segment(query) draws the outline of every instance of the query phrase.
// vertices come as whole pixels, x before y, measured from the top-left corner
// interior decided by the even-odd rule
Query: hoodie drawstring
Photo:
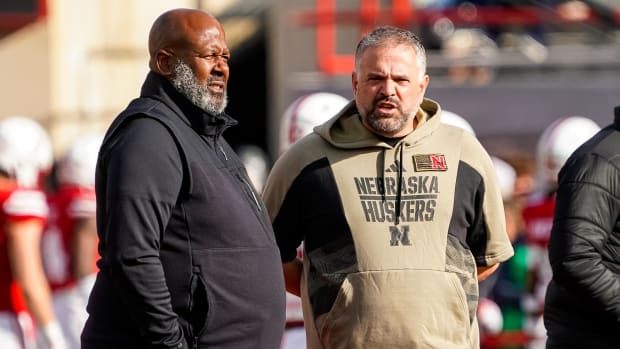
[[[403,174],[404,170],[403,166],[404,148],[404,143],[399,143],[396,147],[395,152],[399,153],[395,156],[394,163],[397,168],[396,172],[397,180],[396,178],[397,183],[395,200],[395,223],[397,226],[400,222],[400,218],[402,210],[401,207],[403,184]],[[378,189],[381,195],[383,203],[385,204],[387,199],[387,193],[385,173],[385,168],[386,148],[383,148],[377,158],[376,168],[377,170],[377,178],[380,179],[379,183],[380,185]]]
[[[379,192],[381,195],[383,203],[385,204],[386,200],[386,192],[385,169],[385,148],[383,148],[379,154],[377,158],[376,166],[377,174],[377,178],[380,179],[380,183]]]
[[[397,190],[396,199],[395,206],[396,204],[395,211],[395,225],[398,225],[400,221],[401,210],[402,188],[403,182],[402,184],[403,178],[403,153],[404,143],[397,144],[398,150],[398,155],[399,159],[396,161],[398,169],[397,172]]]

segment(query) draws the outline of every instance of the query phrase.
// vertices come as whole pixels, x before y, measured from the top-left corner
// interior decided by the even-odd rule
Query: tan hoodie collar
[[[391,148],[391,146],[382,140],[364,126],[361,121],[355,103],[355,99],[348,104],[335,116],[320,126],[315,127],[314,131],[331,144],[336,147],[346,149],[356,149],[366,147],[376,147]],[[423,140],[435,130],[436,130],[440,123],[440,107],[438,103],[430,99],[425,98],[416,114],[418,124],[415,130],[403,138],[400,143],[404,142],[408,146],[413,145]]]

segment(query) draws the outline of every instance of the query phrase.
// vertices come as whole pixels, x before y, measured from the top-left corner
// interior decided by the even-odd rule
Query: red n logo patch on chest
[[[416,171],[446,171],[448,168],[446,160],[444,154],[421,154],[417,155],[413,155],[413,159]]]
[[[433,169],[442,170],[446,170],[447,168],[446,160],[444,155],[435,154],[431,155],[430,154],[431,165]]]

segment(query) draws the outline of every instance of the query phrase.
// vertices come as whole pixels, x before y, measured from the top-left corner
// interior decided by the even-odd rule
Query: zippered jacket
[[[272,220],[283,263],[292,261],[300,244],[304,246],[304,269],[301,290],[309,348],[479,348],[479,336],[475,314],[478,300],[477,266],[489,266],[506,260],[514,253],[506,233],[502,200],[490,157],[474,136],[460,128],[441,123],[439,104],[426,99],[417,114],[418,126],[413,132],[392,145],[377,137],[363,126],[353,101],[326,123],[315,128],[313,133],[300,140],[276,162],[265,187],[264,198]]]
[[[167,80],[154,73],[149,73],[140,97],[133,101],[115,120],[109,128],[100,151],[96,175],[97,219],[100,241],[99,273],[88,306],[89,317],[82,336],[83,348],[182,348],[190,345],[195,348],[277,348],[283,332],[285,319],[285,291],[279,254],[266,210],[252,186],[241,162],[222,136],[222,131],[237,122],[225,115],[214,116],[205,113],[179,94]]]
[[[546,293],[543,317],[548,334],[547,348],[620,348],[620,107],[616,107],[614,123],[604,128],[574,152],[560,171],[553,224],[549,245],[549,255],[553,276]]]

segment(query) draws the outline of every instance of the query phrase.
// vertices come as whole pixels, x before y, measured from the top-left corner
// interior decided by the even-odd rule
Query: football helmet
[[[557,180],[557,176],[561,168],[573,152],[582,144],[600,130],[600,126],[595,122],[587,117],[579,116],[570,116],[557,119],[546,128],[540,136],[537,144],[536,157],[539,184],[545,188],[555,187]]]
[[[99,149],[103,140],[103,134],[98,132],[92,132],[77,137],[70,145],[58,163],[57,174],[58,184],[70,184],[93,188],[95,180],[95,170]]]
[[[497,179],[503,199],[508,200],[513,197],[514,192],[516,177],[516,172],[513,166],[508,163],[502,159],[495,156],[491,156]]]
[[[242,144],[237,149],[237,153],[244,165],[251,181],[255,188],[259,193],[262,192],[269,170],[270,166],[267,154],[263,149],[256,145],[248,144]]]
[[[459,127],[469,132],[475,136],[475,132],[473,128],[469,122],[463,117],[453,112],[446,110],[441,110],[441,121],[447,124]]]
[[[316,92],[299,97],[290,104],[282,116],[280,123],[279,152],[281,153],[288,149],[292,144],[304,136],[312,132],[314,127],[326,121],[338,113],[349,101],[344,97],[334,93],[324,92]]]
[[[491,334],[495,335],[501,333],[503,326],[503,316],[500,307],[493,300],[483,297],[479,299],[477,311],[477,316],[480,330],[482,334]]]
[[[53,160],[53,151],[49,135],[43,127],[37,122],[30,118],[22,116],[11,116],[0,120],[0,169],[13,178],[22,186],[27,187],[35,187],[39,186],[43,175],[47,173],[51,168]]]

